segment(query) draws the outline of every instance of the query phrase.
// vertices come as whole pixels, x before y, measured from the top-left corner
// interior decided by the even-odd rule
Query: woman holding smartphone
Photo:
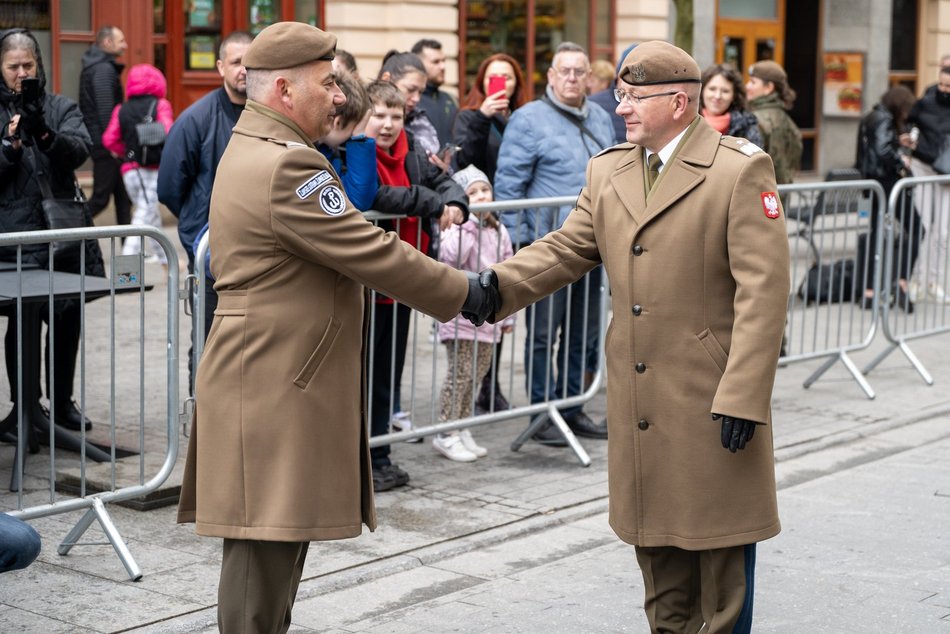
[[[523,73],[514,58],[501,52],[490,56],[481,62],[474,81],[463,105],[457,114],[454,129],[454,138],[458,148],[456,155],[456,166],[460,170],[472,165],[485,173],[493,185],[496,170],[498,153],[509,116],[516,109],[525,103],[525,82]],[[480,380],[480,386],[475,406],[483,412],[507,410],[510,406],[501,389],[496,364],[494,360],[492,366]],[[496,360],[501,359],[503,342],[500,333],[494,354]]]
[[[2,150],[0,154],[0,232],[28,231],[45,229],[42,213],[42,195],[38,179],[46,180],[54,198],[71,199],[75,193],[75,171],[88,158],[91,141],[77,103],[66,97],[45,91],[46,80],[40,50],[34,37],[26,29],[10,29],[0,33],[0,68],[3,80],[0,84],[0,128],[2,132]],[[53,406],[55,423],[70,429],[91,428],[91,423],[81,415],[73,400],[73,385],[80,334],[80,305],[77,300],[55,301],[52,328],[55,333],[51,357],[50,342],[47,337],[47,368],[51,358],[56,358],[52,373],[48,372],[46,394]],[[74,258],[59,257],[50,263],[47,244],[21,246],[22,263],[74,273],[80,273],[80,253]],[[5,342],[5,358],[13,399],[17,394],[17,332],[16,313],[14,309],[5,313],[8,318]],[[104,276],[103,260],[97,241],[88,239],[85,243],[85,274]],[[16,262],[18,255],[16,246],[0,248],[0,260]],[[50,320],[50,312],[44,308],[40,312],[44,321]],[[55,394],[50,393],[50,373],[55,385]],[[91,225],[92,221],[87,212],[86,223]]]
[[[459,148],[456,154],[456,162],[459,170],[473,164],[493,180],[496,169],[497,156],[507,121],[510,113],[525,103],[525,82],[523,73],[515,60],[507,54],[499,53],[488,57],[480,64],[472,87],[457,116],[454,128],[454,139]]]

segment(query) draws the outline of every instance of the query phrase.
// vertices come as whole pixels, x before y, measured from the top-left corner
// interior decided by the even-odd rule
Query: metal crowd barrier
[[[468,415],[450,420],[440,420],[440,395],[444,379],[457,374],[459,368],[449,368],[436,333],[434,320],[415,312],[410,315],[401,382],[396,380],[398,329],[408,328],[400,318],[388,319],[390,333],[379,333],[376,317],[383,311],[399,312],[398,304],[391,309],[376,301],[380,297],[373,291],[368,307],[370,326],[369,341],[385,340],[389,342],[388,350],[370,346],[368,360],[370,406],[369,419],[381,407],[386,407],[386,419],[403,409],[411,414],[412,430],[396,431],[390,424],[389,433],[371,438],[371,448],[464,428],[486,425],[524,416],[533,416],[528,427],[510,446],[514,452],[549,420],[557,427],[582,465],[589,466],[590,458],[564,420],[559,410],[581,406],[597,394],[603,382],[602,343],[605,335],[607,302],[606,279],[596,274],[591,283],[589,274],[585,280],[564,291],[565,300],[596,307],[599,313],[595,323],[588,318],[589,309],[565,319],[561,333],[567,340],[579,329],[594,334],[572,350],[584,360],[580,369],[581,389],[568,390],[567,381],[561,381],[559,390],[549,391],[543,402],[515,404],[509,410],[478,412],[474,406],[482,377],[473,377],[472,393],[465,410]],[[497,384],[512,401],[525,401],[525,382],[514,379],[520,369],[529,376],[537,370],[533,363],[545,363],[542,380],[550,384],[557,375],[568,376],[568,355],[556,354],[556,329],[548,327],[549,336],[544,346],[546,354],[529,356],[525,365],[520,360],[525,357],[523,339],[533,337],[534,329],[528,326],[522,337],[525,319],[522,313],[513,332],[504,337],[507,352],[501,356],[493,349],[491,367],[493,382],[491,401]],[[531,212],[536,223],[541,223],[546,211],[575,204],[576,197],[558,197],[471,205],[470,212],[507,212],[515,223]],[[196,249],[193,324],[195,357],[199,359],[203,344],[204,284],[209,283],[204,270],[208,246],[206,235]],[[390,383],[381,387],[375,383],[374,370],[381,355],[388,359]],[[364,215],[373,222],[400,223],[406,216],[383,214],[371,211]],[[421,243],[421,225],[416,228],[416,247]],[[534,323],[546,319],[551,326],[551,318],[542,314]],[[382,394],[373,401],[377,390]]]
[[[876,333],[880,311],[883,233],[885,202],[882,186],[872,179],[834,182],[781,185],[779,189],[788,223],[791,283],[785,338],[779,365],[823,358],[828,358],[804,383],[806,389],[836,363],[841,362],[868,397],[874,399],[875,393],[849,354],[869,347]],[[864,289],[874,290],[874,298],[863,308]]]
[[[950,328],[950,258],[947,251],[950,238],[950,175],[905,178],[897,182],[889,197],[886,237],[885,280],[906,281],[909,297],[914,303],[913,312],[909,312],[897,302],[883,302],[882,307],[882,328],[888,346],[863,369],[867,374],[895,350],[899,349],[928,385],[933,385],[933,378],[908,345],[909,341],[947,332]]]
[[[6,422],[13,424],[4,439],[16,444],[16,456],[11,466],[13,496],[4,496],[4,508],[16,503],[10,514],[23,520],[82,510],[86,512],[58,546],[58,554],[65,555],[75,546],[95,543],[78,541],[93,522],[97,520],[132,580],[138,580],[142,574],[109,514],[105,505],[131,501],[153,493],[170,476],[178,455],[178,332],[179,270],[176,249],[160,230],[142,226],[121,226],[0,234],[0,247],[14,248],[16,256],[0,274],[5,279],[1,299],[8,321],[16,318],[16,388],[9,398],[17,403]],[[41,318],[51,323],[47,335],[57,342],[57,327],[66,328],[65,320],[55,320],[65,301],[77,302],[80,325],[76,378],[78,409],[95,422],[92,431],[67,432],[49,421],[55,417],[55,403],[50,403],[49,415],[39,404],[40,378]],[[102,248],[107,278],[65,273],[32,267],[23,258],[23,245],[46,244],[55,270],[54,243],[71,240],[97,240]],[[153,276],[142,255],[121,256],[121,239],[134,236],[155,238],[164,252],[168,263],[167,273]],[[146,317],[147,292],[160,278],[166,283],[165,316],[160,319]],[[165,355],[165,372],[148,369],[160,355]],[[54,346],[47,361],[56,368]],[[48,444],[48,453],[39,453],[39,443]]]

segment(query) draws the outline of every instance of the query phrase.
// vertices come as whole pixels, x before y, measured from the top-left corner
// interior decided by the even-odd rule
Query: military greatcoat
[[[365,287],[373,288],[445,322],[458,314],[469,288],[463,273],[436,262],[398,238],[370,224],[346,199],[336,172],[293,122],[261,105],[249,100],[219,165],[210,207],[211,266],[219,301],[197,374],[195,423],[190,439],[178,521],[195,521],[198,534],[235,539],[282,541],[326,540],[357,536],[364,524],[376,527],[365,420],[364,321]]]
[[[586,184],[564,225],[495,267],[503,300],[497,320],[573,281],[602,261],[611,285],[613,313],[606,338],[609,441],[608,462],[611,526],[623,541],[645,547],[668,546],[698,550],[749,544],[776,535],[780,529],[776,503],[770,401],[784,325],[789,287],[788,249],[785,224],[769,156],[744,140],[722,136],[701,119],[662,173],[647,202],[643,148],[627,143],[604,151],[589,162]],[[720,444],[720,423],[710,419],[713,412],[764,423],[744,450],[732,454]]]

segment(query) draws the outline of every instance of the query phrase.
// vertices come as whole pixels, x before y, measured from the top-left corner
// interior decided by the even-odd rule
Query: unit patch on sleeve
[[[764,212],[766,216],[771,219],[776,219],[780,216],[778,199],[776,192],[761,192],[761,198]]]
[[[336,185],[329,185],[322,190],[319,197],[321,208],[329,215],[334,216],[342,214],[346,207],[346,201],[344,195]]]
[[[332,179],[332,176],[325,170],[321,170],[307,181],[297,188],[296,192],[299,198],[303,200],[307,198],[323,184]]]

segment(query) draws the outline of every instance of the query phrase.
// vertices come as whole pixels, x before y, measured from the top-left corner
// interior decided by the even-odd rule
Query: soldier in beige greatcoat
[[[376,525],[365,421],[364,314],[367,286],[446,322],[460,312],[471,284],[464,273],[435,261],[365,220],[344,196],[338,176],[310,140],[326,135],[335,108],[346,101],[331,75],[336,37],[303,23],[279,23],[263,29],[245,53],[248,101],[218,168],[210,209],[211,266],[219,301],[197,376],[195,421],[190,439],[178,521],[196,523],[197,534],[225,538],[219,594],[219,627],[226,632],[286,632],[291,612],[309,541],[351,538]]]
[[[769,155],[744,140],[722,136],[697,115],[701,70],[687,53],[664,41],[639,44],[624,60],[619,76],[617,113],[625,118],[628,142],[602,152],[588,163],[586,184],[564,225],[481,275],[483,280],[496,278],[501,307],[492,319],[499,320],[576,279],[603,262],[612,288],[613,316],[606,338],[609,437],[608,462],[611,526],[621,539],[634,545],[646,588],[645,608],[652,631],[718,633],[751,631],[755,543],[779,533],[774,472],[770,401],[785,320],[789,281],[786,228]]]

